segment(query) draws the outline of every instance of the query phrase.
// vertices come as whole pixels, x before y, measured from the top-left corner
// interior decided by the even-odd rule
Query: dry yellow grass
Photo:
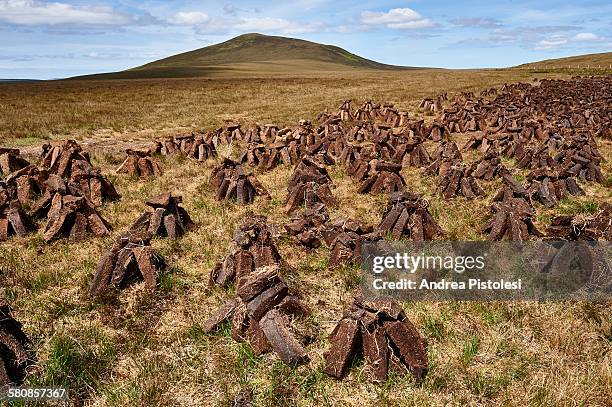
[[[363,71],[326,73],[322,75],[293,76],[283,75],[233,78],[226,75],[209,79],[163,79],[95,81],[59,81],[35,83],[0,83],[0,141],[16,138],[34,138],[91,136],[102,129],[124,133],[144,129],[160,130],[182,128],[210,128],[222,124],[224,119],[239,119],[243,121],[294,123],[303,118],[311,118],[326,108],[334,108],[344,99],[366,100],[382,100],[397,104],[415,113],[420,99],[446,91],[453,92],[479,89],[508,82],[530,80],[534,76],[528,72],[504,70],[458,71],[436,70],[416,70],[396,72]]]
[[[215,201],[207,183],[214,162],[200,163],[174,157],[160,158],[165,175],[147,182],[113,174],[121,155],[101,128],[113,128],[124,133],[110,135],[120,139],[148,139],[179,126],[211,128],[226,117],[289,123],[336,105],[344,98],[387,100],[414,110],[420,98],[446,90],[468,90],[525,78],[519,73],[461,71],[408,74],[417,76],[267,80],[260,79],[208,81],[183,80],[130,83],[56,83],[2,87],[2,132],[15,128],[14,136],[77,137],[89,142],[95,163],[115,184],[123,199],[103,207],[102,215],[111,222],[116,233],[124,229],[144,210],[144,198],[167,191],[182,194],[185,206],[199,226],[175,244],[165,239],[154,240],[154,247],[165,256],[172,268],[162,274],[157,292],[150,296],[139,283],[104,302],[92,303],[85,296],[98,258],[113,238],[88,239],[87,243],[44,243],[40,234],[0,244],[0,297],[8,298],[35,345],[39,362],[28,378],[28,385],[69,384],[74,405],[103,406],[155,406],[229,405],[238,391],[252,387],[256,405],[348,405],[526,405],[609,406],[612,392],[612,316],[610,304],[568,302],[544,303],[405,303],[406,313],[428,340],[431,368],[424,384],[416,385],[410,377],[393,377],[383,385],[371,385],[363,375],[363,364],[358,364],[343,382],[331,379],[322,372],[326,339],[358,284],[359,274],[356,268],[327,270],[327,248],[307,253],[285,238],[278,243],[280,252],[296,270],[286,278],[291,289],[301,293],[314,314],[295,328],[315,336],[308,348],[311,362],[294,370],[282,364],[274,354],[254,357],[248,345],[233,342],[226,330],[212,336],[203,334],[202,324],[229,294],[220,288],[208,289],[208,271],[227,250],[234,229],[251,210],[268,216],[270,221],[281,225],[289,219],[281,210],[291,169],[282,167],[256,175],[271,193],[271,200],[257,199],[251,208]],[[434,216],[451,238],[480,239],[479,228],[486,216],[487,198],[468,203],[461,198],[446,203],[435,194],[435,180],[421,176],[421,170],[404,169],[409,188],[428,197]],[[331,169],[340,206],[331,216],[350,215],[372,223],[379,221],[384,205],[384,197],[356,196],[356,185],[338,168]],[[587,195],[563,202],[556,212],[576,213],[593,210],[593,202],[611,198],[607,187],[585,184]],[[603,168],[607,178],[612,174],[610,142],[600,146],[608,159]],[[538,208],[540,227],[550,221],[551,212]],[[25,139],[10,144],[29,144],[37,140]],[[496,183],[489,183],[485,189],[494,191]]]

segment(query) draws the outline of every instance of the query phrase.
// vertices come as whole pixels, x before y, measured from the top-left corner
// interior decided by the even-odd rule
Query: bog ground
[[[363,362],[357,362],[342,381],[325,375],[323,352],[329,348],[328,338],[360,283],[358,267],[328,268],[330,252],[326,245],[308,252],[288,236],[276,243],[280,254],[295,270],[285,277],[290,292],[299,294],[313,313],[295,327],[302,336],[313,338],[306,348],[311,361],[294,369],[281,362],[274,352],[255,357],[251,345],[232,340],[229,325],[212,335],[204,333],[204,321],[235,292],[209,286],[209,274],[215,263],[226,255],[236,229],[253,211],[281,227],[291,218],[282,210],[293,168],[281,165],[270,171],[255,171],[256,177],[270,194],[270,200],[257,197],[249,207],[218,200],[208,182],[213,169],[226,155],[237,159],[242,149],[233,143],[218,146],[219,158],[202,162],[180,156],[155,156],[164,174],[144,180],[115,172],[125,157],[125,148],[148,146],[150,141],[192,130],[211,130],[229,121],[294,126],[302,119],[316,120],[317,114],[326,109],[334,113],[345,99],[354,99],[356,106],[367,100],[393,103],[397,108],[429,123],[435,118],[417,108],[422,98],[484,89],[549,77],[570,78],[566,73],[518,70],[446,71],[442,70],[333,72],[235,78],[225,74],[212,78],[73,81],[0,84],[0,145],[18,147],[35,163],[40,146],[47,140],[76,139],[91,155],[92,161],[115,186],[122,199],[102,206],[99,213],[113,225],[112,237],[88,237],[84,242],[44,241],[42,230],[25,238],[15,238],[0,244],[0,297],[7,299],[32,342],[38,359],[26,378],[27,386],[66,385],[71,389],[71,404],[95,406],[232,405],[238,394],[252,392],[255,405],[532,405],[609,406],[612,392],[612,310],[609,304],[570,302],[540,303],[403,303],[404,311],[428,343],[429,371],[423,382],[417,385],[411,375],[393,375],[383,384],[373,384],[367,379]],[[145,209],[145,199],[167,192],[183,196],[183,204],[197,226],[177,241],[155,238],[151,245],[171,266],[158,277],[158,288],[152,294],[139,282],[116,294],[93,302],[87,295],[99,257]],[[428,199],[430,213],[450,239],[485,239],[481,229],[489,217],[490,198],[501,185],[501,179],[480,183],[486,194],[469,201],[462,196],[447,200],[438,193],[438,177],[424,175],[421,168],[407,167],[400,170],[409,190]],[[586,194],[566,197],[551,209],[538,204],[535,225],[544,231],[555,215],[594,214],[602,203],[611,201],[612,141],[597,138],[604,181],[580,183]],[[380,222],[388,196],[357,195],[358,184],[340,165],[328,166],[339,207],[329,208],[331,219],[344,215],[374,225]],[[471,135],[454,131],[449,137],[461,147]],[[465,151],[466,162],[481,158],[475,151]],[[438,144],[426,140],[424,146],[432,155]]]

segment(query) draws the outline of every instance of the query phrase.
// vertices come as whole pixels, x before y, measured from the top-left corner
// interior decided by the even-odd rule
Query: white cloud
[[[584,43],[593,42],[599,42],[606,41],[607,38],[591,33],[579,33],[570,37],[562,35],[556,35],[545,38],[536,43],[534,48],[537,50],[555,50],[567,46],[576,45],[583,43],[583,46],[590,46]]]
[[[210,21],[210,17],[206,14],[202,12],[192,11],[194,12],[179,12],[174,15],[168,19],[168,22],[175,25],[198,25],[206,23]]]
[[[459,17],[451,20],[450,22],[455,25],[462,27],[467,27],[490,28],[497,28],[502,25],[501,21],[493,18],[483,18],[477,17],[473,18],[469,17]]]
[[[535,50],[550,50],[555,49],[559,47],[568,43],[568,39],[563,36],[554,36],[541,40],[535,45]]]
[[[435,24],[429,19],[421,19],[419,20],[400,23],[391,23],[387,25],[388,28],[397,29],[415,29],[432,27]]]
[[[597,41],[602,40],[600,39],[602,38],[595,34],[591,33],[577,33],[573,38],[574,41],[584,42]]]
[[[429,19],[423,18],[419,13],[412,9],[408,8],[394,8],[396,9],[391,9],[387,12],[381,12],[363,11],[361,14],[361,22],[368,25],[381,25],[393,29],[414,29],[431,27],[435,24]]]
[[[398,23],[417,20],[421,19],[421,15],[417,12],[409,8],[395,8],[397,9],[392,9],[387,12],[379,12],[363,11],[361,14],[361,21],[367,24],[377,24]]]
[[[125,24],[131,21],[130,16],[116,12],[112,7],[104,6],[75,6],[66,3],[54,2],[49,3],[32,0],[0,0],[0,20],[11,24],[32,26],[37,25],[57,25],[62,24],[85,25],[118,25]]]

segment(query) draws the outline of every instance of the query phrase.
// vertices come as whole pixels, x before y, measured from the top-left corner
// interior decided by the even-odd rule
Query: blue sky
[[[112,0],[58,0],[53,2],[37,0],[0,0],[0,78],[52,78],[125,69],[167,56],[220,42],[243,33],[254,32],[295,37],[339,46],[365,57],[390,64],[457,68],[510,66],[536,60],[612,50],[612,2],[606,1],[466,1],[391,1],[291,0],[280,2],[229,0],[220,2],[181,0],[154,1]]]

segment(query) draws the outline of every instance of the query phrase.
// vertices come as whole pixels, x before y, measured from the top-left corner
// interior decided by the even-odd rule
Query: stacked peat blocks
[[[429,165],[431,161],[429,154],[423,145],[421,140],[410,139],[398,146],[394,155],[394,160],[401,163],[403,167],[423,167]]]
[[[392,239],[397,240],[403,237],[408,237],[417,242],[432,240],[436,237],[441,237],[445,234],[432,216],[428,209],[429,203],[423,198],[409,192],[403,193],[396,193],[392,195],[383,214],[382,219],[377,229],[382,234],[390,235]]]
[[[126,152],[127,156],[123,163],[116,170],[117,173],[125,173],[130,176],[148,179],[162,174],[162,171],[159,165],[153,158],[149,150],[139,150],[127,149]]]
[[[44,233],[44,237],[47,242],[63,237],[68,237],[73,241],[79,241],[84,240],[88,233],[98,236],[105,236],[109,234],[111,227],[99,214],[93,206],[92,207],[85,197],[70,195],[63,195],[56,193],[51,203],[51,207],[48,213],[48,221]]]
[[[490,208],[492,216],[488,223],[483,227],[483,232],[488,234],[488,240],[500,240],[505,236],[514,241],[523,241],[542,236],[541,232],[534,225],[533,220],[535,213],[527,195],[527,191],[514,179],[508,175],[502,176],[503,182],[503,186],[497,193]]]
[[[364,356],[366,368],[366,372],[370,380],[374,382],[383,382],[387,380],[388,372],[392,370],[399,374],[411,373],[417,382],[423,381],[428,369],[428,359],[426,349],[426,342],[419,334],[415,327],[408,319],[400,305],[392,300],[367,301],[356,298],[352,305],[330,335],[329,339],[331,346],[324,356],[326,361],[325,372],[332,377],[341,378],[346,374],[351,363],[359,354]]]
[[[547,238],[569,240],[588,240],[592,241],[597,240],[612,241],[612,204],[604,203],[598,211],[592,215],[564,215],[553,218],[550,226],[546,231]]]
[[[294,171],[288,187],[288,195],[285,202],[285,212],[290,213],[303,205],[307,208],[314,206],[315,204],[322,203],[333,208],[339,206],[336,198],[332,195],[331,188],[333,185],[330,177],[325,167],[317,158],[309,156],[304,156],[298,164]]]
[[[34,165],[29,165],[7,175],[5,179],[5,186],[9,191],[10,195],[17,198],[21,204],[30,206],[36,198],[44,192],[44,183],[49,175],[46,170],[42,170]]]
[[[20,156],[20,150],[16,149],[0,147],[0,174],[8,175],[13,172],[23,168],[29,165],[29,162]]]
[[[462,157],[458,147],[453,141],[444,141],[439,145],[434,154],[434,158],[430,165],[426,168],[425,173],[427,175],[438,175],[442,177],[445,177],[453,166],[461,163]]]
[[[367,225],[352,219],[339,218],[324,227],[321,233],[326,244],[330,249],[329,267],[332,268],[353,264],[357,264],[361,261],[362,255],[362,246],[365,241],[371,241],[380,240],[380,236],[371,225]]]
[[[29,217],[23,209],[19,200],[12,198],[9,190],[0,183],[0,242],[7,240],[11,236],[25,237],[30,232],[34,229],[34,227]]]
[[[31,343],[25,334],[22,329],[22,324],[15,320],[12,316],[12,311],[10,306],[4,299],[0,299],[0,388],[9,385],[21,385],[25,377],[27,368],[33,361],[30,355]]]
[[[159,273],[166,268],[166,262],[151,246],[151,239],[156,236],[165,237],[175,240],[196,226],[185,209],[181,205],[183,197],[165,193],[149,199],[145,203],[153,210],[143,212],[134,222],[127,232],[121,234],[114,243],[101,257],[98,263],[90,290],[90,296],[95,297],[104,293],[109,287],[124,288],[134,280],[144,280],[145,288],[151,291],[155,289]]]
[[[445,176],[440,176],[438,186],[438,191],[444,199],[449,199],[461,195],[468,199],[472,199],[486,194],[478,184],[473,175],[473,172],[465,164],[456,164],[449,167]]]
[[[375,159],[370,161],[368,171],[365,175],[365,179],[359,188],[358,193],[364,194],[368,193],[375,195],[382,193],[391,194],[395,192],[403,192],[405,189],[406,183],[400,173],[403,165],[390,162],[385,162]]]
[[[99,214],[95,208],[107,200],[115,200],[120,197],[110,181],[101,175],[100,170],[93,167],[88,156],[74,140],[46,143],[42,148],[42,168],[19,161],[15,164],[14,158],[7,159],[13,172],[6,175],[5,181],[0,186],[0,241],[12,235],[22,236],[36,229],[32,218],[47,218],[43,236],[47,242],[63,237],[68,237],[72,240],[79,241],[85,238],[89,233],[99,236],[107,235],[111,227]],[[11,157],[14,152],[10,151],[6,153]]]
[[[129,230],[132,233],[140,233],[147,232],[153,236],[169,237],[170,239],[175,240],[184,234],[195,226],[186,210],[181,206],[182,200],[182,196],[174,196],[169,193],[165,193],[150,199],[145,202],[154,211],[146,211],[136,219]]]
[[[306,314],[308,310],[295,296],[289,295],[287,285],[278,272],[278,265],[259,267],[248,274],[241,273],[236,282],[236,297],[227,302],[205,322],[204,328],[207,333],[211,333],[219,329],[222,323],[231,319],[231,336],[238,342],[248,341],[257,356],[272,350],[286,363],[294,366],[307,362],[309,359],[302,344],[293,334],[290,329],[291,323],[290,318]]]
[[[110,181],[102,175],[100,169],[94,168],[82,161],[72,167],[71,177],[68,182],[69,188],[77,194],[86,198],[95,206],[101,206],[104,201],[113,201],[118,200],[120,196]]]
[[[280,255],[274,243],[274,239],[278,236],[278,232],[268,224],[265,216],[249,214],[243,224],[236,229],[231,247],[228,253],[221,261],[216,264],[211,272],[209,281],[210,285],[217,285],[226,286],[236,281],[241,277],[249,274],[257,268],[273,265],[279,265],[283,270],[289,267]]]
[[[44,237],[47,242],[63,237],[68,237],[75,242],[85,239],[86,235],[90,233],[96,236],[104,236],[109,234],[111,228],[108,222],[101,217],[94,205],[87,197],[80,195],[80,190],[73,190],[70,183],[66,184],[59,176],[51,175],[45,182],[45,192],[34,204],[30,210],[33,215],[41,217],[46,215],[47,223],[44,232]]]
[[[503,174],[508,173],[508,171],[501,162],[501,160],[498,155],[495,151],[490,151],[486,153],[482,159],[474,163],[472,167],[472,176],[476,178],[486,180],[488,181],[500,176]]]
[[[256,196],[260,196],[269,197],[269,194],[260,182],[249,172],[245,172],[242,165],[228,158],[224,158],[222,163],[213,169],[210,181],[210,185],[213,189],[217,200],[230,200],[242,205],[252,204]]]
[[[240,158],[239,162],[253,166],[258,166],[262,169],[267,170],[271,170],[275,168],[280,164],[285,165],[296,165],[303,154],[303,149],[300,148],[299,141],[299,134],[290,134],[286,135],[287,139],[276,141],[267,146],[263,143],[250,143],[246,150]],[[285,131],[290,132],[291,130],[287,128]],[[298,136],[298,140],[293,138]],[[278,138],[283,137],[277,135]]]
[[[158,273],[166,267],[164,259],[157,255],[150,246],[151,236],[148,232],[140,233],[127,232],[121,235],[115,242],[102,256],[98,263],[89,293],[91,297],[97,297],[107,291],[109,287],[124,288],[134,280],[144,280],[146,289],[151,291],[155,290]]]
[[[102,175],[100,170],[92,166],[88,152],[83,151],[76,141],[72,140],[53,142],[43,145],[42,164],[49,174],[56,175],[66,180],[68,186],[72,194],[85,197],[92,205],[97,206],[101,205],[104,201],[113,201],[119,199],[119,195],[110,181]]]
[[[179,135],[171,139],[156,142],[154,150],[157,153],[162,155],[177,154],[181,154],[187,157],[196,159],[201,162],[217,157],[217,152],[214,143],[208,139],[213,139],[213,133],[206,135],[193,133],[191,134]]]
[[[584,195],[584,192],[573,177],[569,174],[560,174],[555,171],[537,169],[528,174],[527,179],[529,183],[526,191],[532,200],[537,200],[545,206],[549,208],[553,207],[562,199],[568,195],[576,196],[577,195]]]
[[[285,229],[288,234],[295,237],[296,241],[307,249],[317,249],[321,244],[320,238],[322,231],[329,219],[329,214],[324,203],[317,203],[312,206],[303,210],[299,214],[292,216],[290,222],[285,225]]]
[[[74,140],[64,140],[45,144],[42,148],[42,164],[44,168],[48,169],[49,173],[58,175],[63,178],[68,178],[72,175],[73,166],[84,166],[91,165],[89,154],[82,150],[81,146]]]

